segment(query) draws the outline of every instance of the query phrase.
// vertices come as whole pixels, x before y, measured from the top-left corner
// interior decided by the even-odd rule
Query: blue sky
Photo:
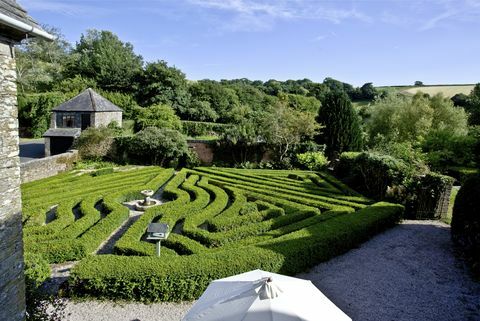
[[[115,33],[123,40],[133,44],[136,52],[142,55],[146,61],[163,60],[181,69],[189,79],[217,79],[246,78],[263,80],[274,79],[282,80],[307,78],[319,82],[328,76],[357,85],[369,82],[379,85],[413,84],[416,79],[429,84],[480,82],[480,0],[339,0],[333,1],[311,0],[76,0],[18,0],[33,18],[41,23],[58,27],[72,44],[89,28],[109,30]]]

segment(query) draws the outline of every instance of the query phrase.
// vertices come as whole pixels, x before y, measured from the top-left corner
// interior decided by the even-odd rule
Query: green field
[[[437,86],[423,86],[419,87],[401,88],[398,89],[400,93],[407,95],[413,95],[419,92],[427,93],[431,96],[441,93],[446,97],[450,98],[458,94],[462,94],[469,95],[473,89],[475,85],[439,85]]]
[[[27,184],[22,186],[25,251],[41,254],[50,262],[80,261],[73,270],[69,283],[73,295],[118,299],[150,301],[167,301],[190,300],[197,298],[212,279],[228,276],[257,268],[289,274],[297,273],[348,250],[395,223],[403,212],[402,206],[386,203],[375,203],[360,195],[327,173],[303,171],[250,170],[222,168],[197,168],[193,170],[184,169],[177,173],[170,169],[147,167],[96,176],[72,172]],[[126,222],[130,222],[128,209],[121,202],[140,198],[139,191],[146,188],[156,190],[163,186],[163,204],[149,209],[130,225],[117,239],[111,253],[101,254],[97,253],[102,244]],[[168,223],[172,231],[167,241],[162,242],[162,254],[160,258],[155,256],[155,245],[145,240],[146,227],[152,222]]]

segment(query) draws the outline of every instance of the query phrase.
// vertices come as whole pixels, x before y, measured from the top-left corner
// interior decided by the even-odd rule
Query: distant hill
[[[436,94],[441,93],[446,97],[453,97],[454,95],[462,93],[467,95],[471,92],[474,87],[474,84],[462,84],[460,85],[437,85],[427,86],[429,85],[423,86],[402,86],[382,87],[385,88],[392,88],[396,89],[399,93],[407,95],[413,95],[420,91],[421,92],[426,93],[432,96]]]

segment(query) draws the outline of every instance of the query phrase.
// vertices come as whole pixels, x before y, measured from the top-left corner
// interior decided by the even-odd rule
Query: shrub
[[[50,267],[48,263],[41,255],[27,252],[24,257],[25,265],[25,280],[26,286],[28,291],[32,291],[37,289],[46,279],[50,277]]]
[[[177,301],[192,300],[198,298],[212,280],[258,268],[286,274],[296,274],[314,265],[343,253],[397,222],[401,216],[403,210],[402,206],[385,203],[378,203],[360,211],[332,217],[328,220],[317,223],[253,246],[238,247],[233,251],[215,251],[178,257],[166,260],[160,260],[155,257],[132,257],[105,255],[88,257],[77,265],[72,271],[70,282],[73,291],[77,296],[94,295],[101,298],[149,301]]]
[[[480,275],[480,190],[480,174],[467,180],[464,185],[460,188],[455,201],[451,225],[452,238],[460,248],[472,264],[474,272]]]
[[[307,153],[297,154],[297,156],[298,162],[307,168],[307,169],[315,171],[319,171],[323,169],[327,166],[328,162],[328,161],[323,152],[305,152]]]
[[[128,147],[128,153],[130,157],[145,164],[152,164],[161,166],[178,163],[179,158],[180,158],[188,153],[188,148],[186,138],[179,132],[175,130],[165,128],[147,127],[135,135]]]
[[[109,128],[103,126],[96,128],[90,127],[83,131],[77,139],[75,143],[75,148],[77,148],[79,152],[80,157],[83,159],[98,161],[108,158],[112,156],[113,145],[114,141],[113,136],[113,131]]]

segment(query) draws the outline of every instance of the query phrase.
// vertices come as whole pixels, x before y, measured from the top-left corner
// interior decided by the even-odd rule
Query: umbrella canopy
[[[307,321],[352,321],[349,317],[337,307],[309,281],[259,270],[256,270],[226,278],[213,281],[183,319],[183,321],[218,321],[222,320],[235,321]]]

